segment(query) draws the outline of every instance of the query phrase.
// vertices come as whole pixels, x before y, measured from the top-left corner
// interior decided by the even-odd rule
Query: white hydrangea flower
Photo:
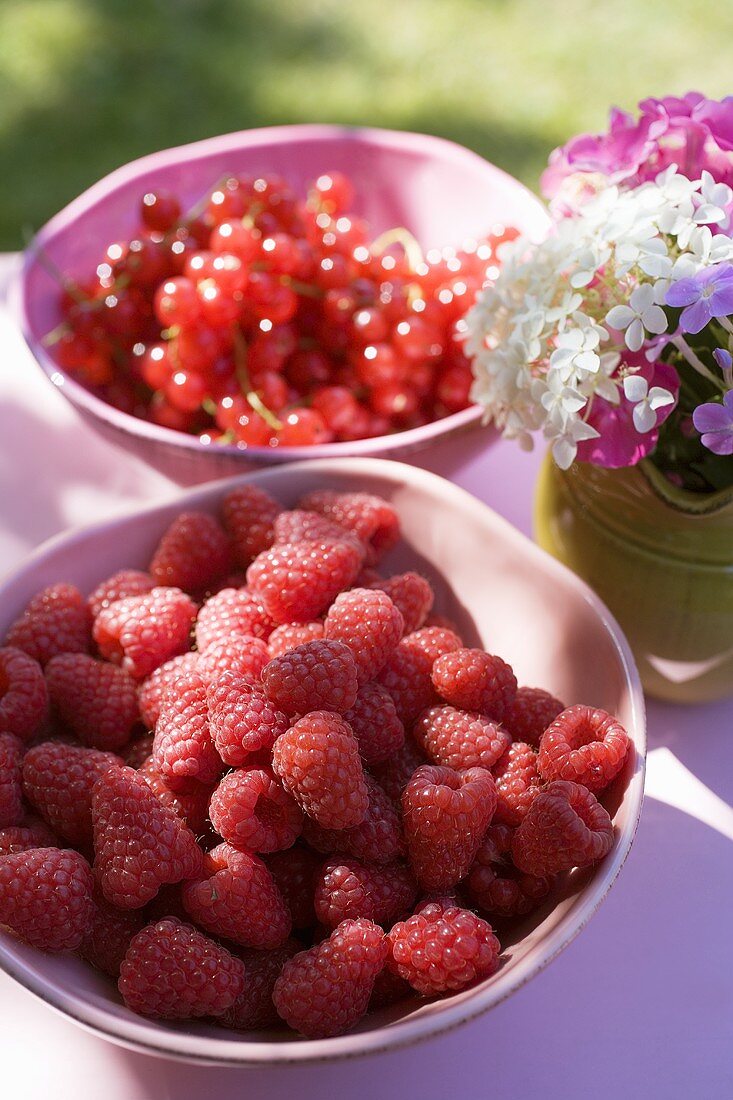
[[[624,395],[633,406],[633,423],[639,433],[646,433],[652,430],[656,425],[656,410],[674,403],[674,396],[670,391],[662,387],[656,386],[649,388],[647,380],[643,376],[636,374],[629,374],[623,380]]]
[[[632,291],[628,305],[623,304],[614,306],[606,315],[606,322],[612,328],[625,333],[625,344],[633,352],[641,350],[645,337],[645,330],[654,334],[663,333],[667,328],[667,317],[662,308],[654,302],[654,288],[649,283],[639,285]]]
[[[707,170],[703,170],[700,183],[701,202],[694,214],[694,221],[699,224],[720,224],[727,219],[726,207],[733,201],[733,190],[725,184],[716,182],[712,176]]]

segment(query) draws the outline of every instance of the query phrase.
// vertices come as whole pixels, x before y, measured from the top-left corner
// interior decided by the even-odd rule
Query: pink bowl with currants
[[[548,221],[541,203],[519,183],[475,154],[448,141],[425,135],[329,126],[297,126],[245,131],[154,154],[117,170],[80,196],[41,230],[28,250],[12,297],[27,342],[48,378],[100,432],[185,484],[248,468],[302,457],[399,456],[442,446],[447,438],[480,425],[480,410],[470,402],[471,370],[461,346],[462,318],[479,288],[497,275],[504,242],[520,233],[542,237]],[[466,446],[484,446],[491,437],[475,431]]]

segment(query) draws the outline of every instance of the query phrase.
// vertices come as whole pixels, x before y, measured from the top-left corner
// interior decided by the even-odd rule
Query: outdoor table
[[[81,1029],[0,972],[0,1033],[3,1049],[0,1094],[8,1100],[188,1100],[195,1098],[297,1100],[335,1096],[355,1100],[435,1100],[449,1096],[467,1100],[559,1100],[663,1097],[667,1100],[704,1100],[733,1095],[733,702],[686,707],[648,702],[649,757],[646,798],[635,844],[617,882],[586,930],[544,971],[492,1011],[444,1035],[390,1054],[301,1068],[235,1069],[197,1066],[134,1053]],[[131,508],[140,502],[173,497],[177,490],[166,478],[102,440],[81,420],[36,367],[14,323],[0,305],[0,574],[13,570],[30,550],[57,532]],[[495,442],[478,457],[462,464],[460,439],[440,470],[529,534],[533,485],[542,453],[523,454],[513,443]],[[0,258],[0,279],[7,279],[15,261],[11,256]]]

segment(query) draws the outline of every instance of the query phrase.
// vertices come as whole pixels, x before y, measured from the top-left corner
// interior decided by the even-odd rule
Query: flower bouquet
[[[733,689],[733,96],[717,102],[693,92],[683,97],[643,100],[636,116],[614,110],[607,134],[578,136],[552,154],[542,182],[552,215],[552,230],[540,244],[521,239],[503,246],[502,267],[494,283],[484,288],[466,318],[465,338],[474,373],[472,396],[505,435],[529,449],[537,432],[548,442],[550,454],[540,477],[535,516],[537,541],[589,581],[615,613],[631,640],[646,688],[665,697],[689,701],[719,696]]]
[[[466,347],[475,367],[474,398],[504,433],[528,448],[537,430],[549,441],[555,462],[564,470],[576,459],[611,468],[636,465],[646,455],[673,484],[701,493],[733,485],[733,237],[733,96],[717,103],[692,92],[683,98],[648,99],[641,103],[638,118],[615,110],[606,135],[577,137],[553,153],[542,181],[554,215],[553,232],[539,245],[520,239],[504,248],[503,267],[497,281],[484,289],[467,317]]]

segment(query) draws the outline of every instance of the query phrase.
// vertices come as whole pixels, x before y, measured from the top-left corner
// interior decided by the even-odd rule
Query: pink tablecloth
[[[489,1014],[441,1038],[399,1053],[348,1063],[297,1070],[240,1071],[193,1067],[133,1054],[89,1034],[54,1013],[5,976],[0,974],[0,1095],[17,1100],[197,1100],[204,1097],[285,1100],[335,1096],[358,1100],[442,1097],[564,1100],[662,1096],[670,1100],[733,1095],[733,940],[730,915],[733,904],[733,705],[721,704],[686,709],[649,704],[650,750],[648,792],[637,840],[617,885],[590,925],[550,968]],[[176,491],[168,481],[109,446],[84,427],[37,370],[7,316],[0,311],[0,572],[11,570],[31,548],[55,532]],[[528,532],[531,494],[538,458],[501,443],[454,475],[457,481]]]

